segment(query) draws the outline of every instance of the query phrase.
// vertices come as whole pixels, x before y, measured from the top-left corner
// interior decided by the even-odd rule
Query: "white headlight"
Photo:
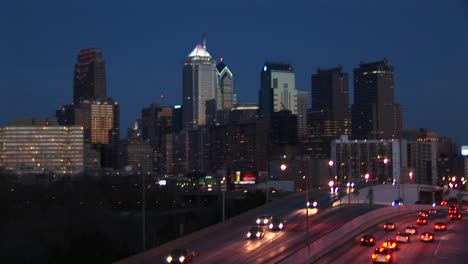
[[[281,222],[279,225],[280,230],[281,229],[283,228],[283,224]]]
[[[264,219],[264,224],[267,224],[268,223],[268,219]]]
[[[172,257],[170,256],[169,255],[166,259],[167,262],[170,263],[172,262]]]
[[[249,231],[247,234],[247,238],[250,238],[251,237],[251,233]]]
[[[179,262],[182,262],[180,263],[184,262],[185,258],[186,257],[183,256],[179,257]]]
[[[258,218],[256,221],[257,224],[260,224],[261,222],[260,218],[259,220]]]
[[[269,227],[271,230],[273,228],[273,224],[270,224]]]
[[[256,237],[260,237],[261,233],[260,235],[260,232],[257,232],[256,235]]]

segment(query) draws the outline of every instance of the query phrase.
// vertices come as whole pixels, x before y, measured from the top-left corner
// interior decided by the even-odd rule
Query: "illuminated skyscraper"
[[[77,62],[75,65],[74,80],[74,91],[73,100],[75,104],[82,100],[90,99],[96,97],[101,97],[106,96],[106,88],[105,65],[101,50],[97,48],[90,48],[88,49],[80,50],[78,55]]]
[[[204,41],[203,45],[198,44],[190,54],[184,64],[183,71],[183,106],[182,110],[183,126],[184,129],[191,129],[206,125],[207,121],[207,101],[215,100],[217,80],[217,74],[216,63],[206,49],[206,41]]]
[[[297,90],[295,86],[295,74],[290,64],[284,63],[276,63],[268,62],[264,64],[261,73],[261,88],[259,92],[259,119],[266,120],[271,128],[271,117],[274,112],[284,111],[288,110],[294,115],[298,115]]]
[[[216,110],[231,110],[236,103],[237,98],[234,92],[233,79],[233,74],[229,68],[224,64],[223,58],[221,58],[221,62],[216,66],[217,72],[217,81],[216,104]]]

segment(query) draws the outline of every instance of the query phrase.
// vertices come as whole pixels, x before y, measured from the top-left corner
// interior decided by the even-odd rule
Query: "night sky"
[[[257,102],[261,70],[266,60],[290,62],[296,73],[296,85],[299,90],[311,90],[310,79],[318,67],[331,68],[341,64],[350,75],[350,102],[352,102],[352,72],[361,61],[372,62],[386,58],[395,70],[395,101],[403,106],[404,128],[427,128],[435,130],[439,135],[455,139],[459,145],[468,145],[468,44],[468,4],[466,0],[416,0],[379,1],[371,0],[347,1],[327,0],[281,1],[273,0],[205,1],[91,1],[87,0],[73,1],[14,1],[2,2],[0,10],[1,53],[0,62],[0,125],[6,125],[11,117],[52,116],[61,104],[71,103],[73,93],[73,72],[78,50],[91,47],[101,48],[106,62],[107,94],[120,103],[122,137],[143,109],[153,102],[161,103],[160,94],[165,93],[164,105],[180,104],[182,91],[182,65],[187,56],[202,39],[202,34],[206,33],[208,50],[217,61],[222,57],[234,74],[234,87],[240,103]]]

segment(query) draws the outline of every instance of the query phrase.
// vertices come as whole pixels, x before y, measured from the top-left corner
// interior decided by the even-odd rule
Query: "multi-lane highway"
[[[305,195],[297,195],[282,202],[281,206],[272,204],[254,213],[246,213],[241,217],[230,222],[230,224],[221,228],[216,228],[211,232],[205,233],[202,237],[182,239],[171,247],[194,249],[197,254],[194,263],[275,263],[303,247],[307,241],[312,242],[323,236],[356,217],[372,210],[377,207],[365,205],[357,205],[326,210],[328,212],[322,212],[323,206],[329,204],[330,197],[328,193],[323,191],[315,191],[310,193],[310,198],[319,201],[319,209],[309,209],[309,233],[306,232]],[[263,239],[255,240],[246,240],[246,234],[249,228],[255,224],[256,217],[264,214],[281,217],[287,221],[285,231],[268,231]],[[169,252],[168,246],[162,246],[123,260],[118,263],[162,263]]]
[[[451,221],[447,216],[435,219],[429,218],[429,223],[426,225],[416,225],[417,214],[412,214],[398,219],[393,222],[397,225],[396,231],[384,231],[381,225],[377,225],[364,233],[373,235],[376,239],[376,246],[360,246],[359,239],[362,234],[351,239],[335,250],[320,259],[317,263],[371,263],[371,256],[374,249],[382,244],[383,240],[389,238],[394,239],[397,231],[404,231],[405,227],[409,225],[415,225],[418,229],[418,234],[411,236],[411,243],[400,243],[400,249],[393,253],[394,263],[429,263],[433,264],[438,263],[468,263],[468,247],[466,246],[468,242],[468,227],[466,218],[459,221]],[[434,242],[421,242],[418,235],[426,231],[432,232],[435,236]],[[447,230],[435,232],[433,227],[435,222],[443,222],[447,223]]]

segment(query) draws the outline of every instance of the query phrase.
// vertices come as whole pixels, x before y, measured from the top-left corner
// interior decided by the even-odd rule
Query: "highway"
[[[390,238],[394,239],[397,231],[403,231],[406,226],[410,225],[415,225],[418,229],[418,234],[427,231],[432,232],[435,236],[434,242],[421,242],[418,235],[412,235],[410,243],[400,243],[400,249],[393,253],[394,263],[406,263],[410,264],[415,263],[429,263],[433,264],[444,263],[467,263],[468,261],[468,226],[468,217],[465,213],[464,219],[457,221],[452,221],[446,216],[442,218],[430,219],[428,225],[416,225],[417,214],[413,214],[393,220],[397,226],[396,231],[384,231],[381,224],[365,232],[374,236],[376,240],[376,246],[360,246],[359,239],[364,233],[357,236],[348,241],[329,254],[321,258],[317,263],[321,264],[330,263],[372,263],[371,256],[375,247],[381,245],[384,239]],[[447,223],[447,231],[433,232],[433,226],[435,222],[443,222]]]
[[[191,240],[190,235],[177,241],[177,243],[172,243],[171,248],[187,248],[195,250],[197,256],[192,263],[276,263],[306,245],[306,225],[305,194],[280,201],[278,205],[272,203],[253,213],[249,212],[231,221],[227,221],[228,225],[215,229],[211,232],[207,232]],[[331,202],[328,192],[316,190],[310,194],[309,199],[319,200],[319,209],[309,209],[309,242],[316,240],[356,217],[377,208],[376,206],[362,205],[343,206],[339,208],[328,209],[325,213],[320,211]],[[249,228],[255,224],[256,217],[264,214],[281,217],[287,220],[285,231],[268,231],[263,239],[255,240],[246,240],[246,234]],[[170,249],[166,244],[137,255],[118,262],[119,263],[163,263]]]

